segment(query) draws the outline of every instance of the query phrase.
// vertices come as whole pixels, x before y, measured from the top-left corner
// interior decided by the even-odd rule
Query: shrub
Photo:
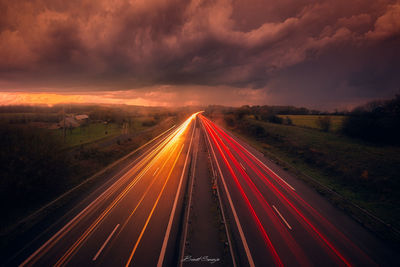
[[[293,123],[290,117],[286,116],[285,121],[286,119],[285,123],[288,125],[293,125]]]
[[[241,131],[246,134],[259,138],[264,137],[266,134],[265,130],[262,126],[247,121],[243,123],[240,123],[238,126]]]
[[[261,120],[268,122],[274,123],[281,124],[283,123],[283,119],[280,117],[279,117],[272,113],[266,112],[265,112],[261,114]]]
[[[351,113],[343,123],[342,132],[347,135],[353,137],[376,143],[391,144],[400,144],[399,135],[400,137],[400,95],[397,95],[395,99],[383,102],[372,102],[357,108]]]
[[[226,124],[230,127],[234,127],[235,125],[235,118],[233,114],[228,114],[226,115],[225,115],[224,119]]]
[[[282,118],[275,115],[271,115],[268,119],[268,121],[272,123],[281,124],[283,123],[283,119]]]
[[[322,131],[327,132],[330,130],[331,126],[331,118],[328,116],[324,116],[322,117],[318,117],[317,121],[316,122],[317,125]]]

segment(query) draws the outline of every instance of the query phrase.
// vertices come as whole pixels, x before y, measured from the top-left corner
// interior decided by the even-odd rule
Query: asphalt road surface
[[[274,166],[274,170],[266,159],[254,150],[200,114],[203,129],[206,133],[212,156],[217,164],[219,179],[219,186],[223,194],[223,199],[229,213],[230,221],[234,226],[232,235],[235,242],[237,254],[237,265],[242,266],[361,266],[394,265],[398,262],[397,255],[360,225],[337,209],[315,192],[296,179]]]
[[[21,266],[84,266],[92,265],[109,266],[144,266],[169,265],[176,245],[176,220],[175,215],[182,204],[180,200],[185,182],[188,162],[195,128],[195,115],[192,115],[189,119],[153,146],[149,153],[143,155],[139,161],[77,215],[25,260],[21,264]]]
[[[182,245],[179,241],[182,230],[181,218],[188,187],[188,178],[195,140],[194,136],[203,135],[205,142],[196,145],[196,151],[207,149],[215,168],[214,172],[226,221],[229,225],[230,249],[233,259],[232,266],[359,266],[395,265],[398,261],[394,252],[360,225],[333,206],[313,190],[266,159],[252,148],[203,116],[196,113],[186,120],[183,124],[160,137],[113,182],[103,187],[101,192],[48,238],[21,261],[19,266],[173,266],[178,264],[177,259]],[[205,169],[204,159],[197,165]],[[191,200],[197,202],[201,195]]]

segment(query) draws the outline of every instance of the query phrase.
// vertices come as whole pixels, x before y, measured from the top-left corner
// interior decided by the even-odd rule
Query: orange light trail
[[[73,254],[91,234],[99,223],[107,216],[114,207],[118,204],[121,199],[127,195],[130,190],[134,187],[143,176],[154,164],[160,157],[164,155],[168,155],[168,152],[174,147],[178,145],[178,141],[185,132],[190,124],[198,113],[193,114],[172,133],[155,149],[145,158],[149,159],[153,156],[156,155],[136,177],[118,196],[96,220],[67,251],[57,262],[54,266],[60,266],[66,263]],[[142,166],[147,162],[143,161]]]

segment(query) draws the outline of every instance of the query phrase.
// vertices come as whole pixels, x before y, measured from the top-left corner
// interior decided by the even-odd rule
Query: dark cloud
[[[324,106],[322,99],[330,99],[329,107],[360,101],[370,98],[390,96],[399,90],[400,74],[400,1],[378,0],[350,1],[338,0],[313,1],[309,0],[288,1],[242,0],[191,0],[89,1],[36,0],[32,1],[14,1],[0,0],[0,90],[46,90],[60,91],[127,90],[168,85],[181,92],[185,90],[188,101],[195,88],[202,88],[198,93],[215,90],[238,92],[235,88],[246,90],[252,88],[267,103]]]

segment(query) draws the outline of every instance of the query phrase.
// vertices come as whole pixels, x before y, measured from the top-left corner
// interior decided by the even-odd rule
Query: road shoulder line
[[[292,229],[292,228],[286,220],[275,206],[276,205],[272,205],[273,208],[280,217],[282,220],[291,231]]]
[[[173,209],[172,209],[167,228],[165,236],[163,242],[162,247],[158,261],[157,266],[160,267],[162,266],[165,256],[165,254],[170,234],[174,217],[175,212],[182,185],[183,177],[185,173],[187,164],[192,145],[193,137],[195,130],[195,126],[192,133],[191,139],[186,157],[183,170],[181,176],[180,182],[178,187],[178,191],[175,197],[174,202]]]
[[[100,248],[96,254],[93,258],[92,261],[96,261],[96,260],[101,253],[104,248],[110,240],[111,238],[114,234],[120,225],[121,224],[117,224],[111,233]]]

